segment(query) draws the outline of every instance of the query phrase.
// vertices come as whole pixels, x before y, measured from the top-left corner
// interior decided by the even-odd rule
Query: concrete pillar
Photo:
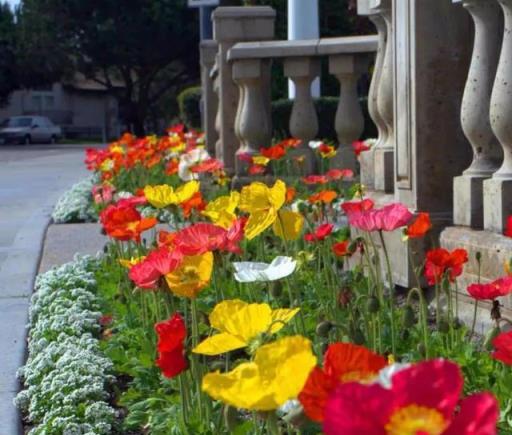
[[[498,62],[502,36],[502,18],[499,6],[495,1],[481,0],[453,0],[453,3],[462,3],[473,19],[475,28],[475,34],[472,58],[462,103],[461,118],[463,130],[472,147],[473,153],[473,160],[471,164],[462,175],[454,179],[454,224],[477,228],[483,228],[483,181],[491,177],[498,168],[502,157],[501,148],[491,129],[489,114],[491,95]]]
[[[211,71],[215,63],[216,55],[218,46],[216,42],[212,40],[206,40],[201,42],[200,47],[201,76],[202,88],[202,127],[205,134],[207,151],[214,157],[215,153],[216,143],[218,139],[218,134],[215,128],[215,122],[218,106],[218,97],[214,90],[213,80],[211,76]]]
[[[512,215],[512,79],[512,0],[498,0],[504,14],[504,34],[501,53],[494,85],[490,105],[490,116],[492,129],[501,144],[504,153],[503,162],[501,166],[491,179],[484,181],[484,225],[485,229],[502,233],[505,227],[508,216]]]
[[[319,22],[319,9],[318,0],[288,0],[288,40],[317,39],[320,37]],[[316,78],[311,85],[311,93],[314,98],[320,97],[320,78]],[[295,99],[295,84],[290,79],[289,84],[289,99]]]
[[[473,27],[470,16],[459,6],[443,0],[412,0],[393,2],[394,90],[394,135],[396,144],[395,153],[395,197],[413,210],[430,212],[434,220],[449,221],[453,211],[453,178],[461,173],[470,164],[472,152],[468,146],[460,122],[461,104],[471,57]]]
[[[214,38],[218,44],[219,92],[220,141],[217,157],[223,160],[227,172],[233,174],[235,169],[235,153],[238,148],[238,142],[235,132],[235,125],[239,96],[239,92],[232,76],[232,67],[227,60],[228,51],[237,42],[270,40],[274,38],[275,12],[271,7],[261,7],[221,7],[216,9],[213,14],[214,30]]]
[[[347,55],[334,55],[329,57],[329,72],[337,78],[340,84],[340,97],[335,119],[335,129],[337,133],[339,145],[336,158],[344,168],[356,170],[356,161],[351,144],[355,141],[359,139],[364,130],[364,117],[359,100],[357,85],[362,74],[368,71],[368,54],[349,54]]]

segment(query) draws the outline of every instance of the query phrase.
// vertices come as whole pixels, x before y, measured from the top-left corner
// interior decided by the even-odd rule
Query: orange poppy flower
[[[322,202],[326,204],[330,204],[337,196],[336,192],[332,190],[324,190],[322,191],[312,195],[308,198],[308,201],[312,204]]]
[[[350,240],[340,242],[336,243],[332,246],[332,250],[334,254],[338,257],[342,257],[345,256],[350,255],[349,249],[348,249],[350,244]]]
[[[164,230],[160,230],[158,234],[158,246],[162,246],[173,247],[175,246],[174,242],[176,238],[177,233],[175,232],[169,232]]]
[[[278,160],[285,156],[286,154],[286,149],[282,146],[278,144],[267,148],[260,148],[260,153],[265,157],[266,157],[271,160]]]
[[[346,343],[334,343],[329,346],[324,356],[323,368],[317,367],[313,368],[298,398],[302,405],[307,416],[313,421],[320,422],[324,421],[324,413],[328,398],[338,385],[349,382],[365,382],[376,376],[381,369],[387,365],[386,359],[362,346]]]
[[[181,203],[180,206],[182,209],[184,217],[186,218],[190,217],[192,210],[203,211],[206,207],[206,203],[203,199],[201,192],[195,192],[191,198]]]
[[[430,218],[429,213],[420,212],[414,221],[407,227],[405,231],[405,235],[410,238],[418,238],[422,237],[432,228],[432,224]]]
[[[140,243],[140,237],[142,232],[153,227],[157,224],[157,218],[143,218],[134,206],[126,205],[109,205],[100,215],[100,220],[107,234],[111,237],[122,241],[133,240]]]
[[[179,160],[175,158],[173,159],[171,159],[167,164],[165,168],[165,174],[169,176],[173,175],[178,173],[179,164]]]
[[[286,203],[291,203],[295,197],[296,195],[296,190],[294,187],[288,186],[286,192]]]

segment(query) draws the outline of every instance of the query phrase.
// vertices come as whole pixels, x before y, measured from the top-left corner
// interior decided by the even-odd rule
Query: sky
[[[11,5],[11,7],[13,7],[19,4],[20,2],[20,0],[3,0],[5,1]]]

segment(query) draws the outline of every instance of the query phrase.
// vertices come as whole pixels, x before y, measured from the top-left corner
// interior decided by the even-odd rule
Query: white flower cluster
[[[99,435],[111,433],[117,412],[108,404],[109,396],[107,388],[114,380],[112,362],[102,354],[97,336],[99,331],[99,302],[94,292],[96,288],[94,272],[97,262],[90,257],[77,257],[74,261],[39,276],[36,281],[36,292],[33,297],[29,315],[29,334],[28,357],[26,365],[18,370],[18,375],[26,387],[15,399],[15,405],[24,412],[34,427],[30,430],[29,435],[65,434],[70,435]]]
[[[53,220],[57,223],[82,222],[94,222],[98,220],[98,216],[94,206],[91,191],[94,184],[94,177],[89,177],[73,185],[71,189],[63,194],[59,199],[52,214]]]

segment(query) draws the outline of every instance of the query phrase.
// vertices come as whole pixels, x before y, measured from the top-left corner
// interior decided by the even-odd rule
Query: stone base
[[[491,178],[483,182],[484,210],[484,229],[502,234],[506,226],[507,219],[512,213],[512,179],[507,179]]]
[[[393,149],[383,149],[377,148],[374,153],[374,164],[375,176],[374,180],[375,184],[375,189],[388,193],[392,193],[394,189],[394,153]]]
[[[336,156],[331,159],[330,166],[331,168],[350,169],[356,173],[357,171],[357,163],[354,152],[351,146],[345,145],[340,144],[337,150]]]
[[[489,231],[480,231],[462,227],[447,227],[441,234],[440,240],[441,246],[449,250],[459,248],[463,248],[467,250],[469,258],[469,262],[465,265],[463,274],[458,278],[457,282],[459,291],[462,297],[462,302],[473,306],[473,301],[467,294],[466,289],[469,284],[478,283],[478,263],[476,259],[476,253],[480,251],[481,257],[481,271],[480,269],[481,282],[489,282],[505,275],[504,265],[512,256],[512,239]],[[512,295],[501,299],[503,305],[502,316],[512,320]],[[488,313],[482,317],[482,323],[489,324]],[[491,305],[481,302],[482,306],[489,309]]]
[[[361,184],[365,186],[368,189],[374,189],[375,185],[375,175],[374,154],[374,150],[370,150],[361,153],[359,157],[360,169],[360,176]]]
[[[468,175],[463,175],[454,178],[454,224],[479,229],[483,228],[483,183],[486,178]]]

